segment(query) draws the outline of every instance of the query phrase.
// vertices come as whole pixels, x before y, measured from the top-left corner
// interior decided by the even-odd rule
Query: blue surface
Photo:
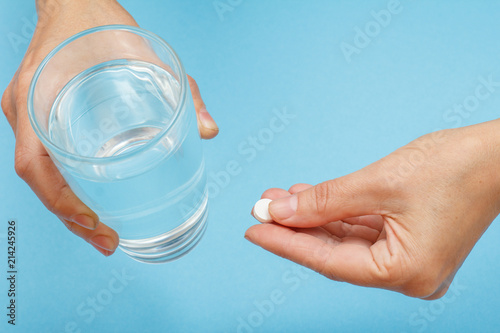
[[[248,211],[267,187],[287,187],[296,182],[315,183],[355,171],[421,135],[440,128],[471,124],[497,118],[500,107],[500,91],[496,91],[468,117],[452,117],[446,111],[473,93],[481,77],[500,78],[498,27],[500,3],[492,1],[401,1],[402,11],[348,62],[340,49],[343,42],[353,44],[356,26],[363,29],[373,19],[370,12],[387,8],[389,1],[219,1],[236,4],[219,16],[213,5],[218,1],[122,1],[142,27],[159,34],[175,48],[189,73],[198,80],[206,104],[222,130],[215,140],[204,143],[209,178],[236,161],[242,171],[213,192],[207,234],[195,250],[177,262],[156,266],[136,263],[120,252],[106,259],[70,233],[46,210],[26,184],[15,176],[13,162],[15,140],[5,118],[0,119],[1,162],[0,167],[0,234],[5,233],[9,217],[18,220],[18,325],[14,328],[6,323],[7,281],[0,278],[0,332],[72,332],[122,332],[238,332],[370,332],[494,332],[500,324],[496,310],[500,305],[499,221],[494,222],[462,266],[449,293],[441,300],[430,302],[409,298],[395,293],[337,283],[273,255],[243,240],[244,231],[255,222]],[[18,53],[8,40],[9,34],[23,35],[24,26],[34,15],[34,1],[0,1],[0,91],[4,90],[19,64],[28,44],[20,45]],[[267,138],[273,113],[285,110],[296,115],[282,131]],[[266,141],[261,150],[250,151],[249,137],[261,136]],[[4,277],[6,260],[5,239],[1,239],[0,268]],[[134,279],[116,280],[124,272]],[[98,305],[93,309],[91,301],[97,298]]]

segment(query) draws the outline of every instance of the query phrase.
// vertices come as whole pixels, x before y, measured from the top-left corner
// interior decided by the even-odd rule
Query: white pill
[[[268,199],[261,199],[254,205],[252,213],[253,215],[259,222],[264,223],[268,223],[273,221],[271,216],[269,212],[269,204],[270,204],[272,200]]]

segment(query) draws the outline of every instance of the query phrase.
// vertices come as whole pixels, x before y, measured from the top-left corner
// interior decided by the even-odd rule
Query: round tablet
[[[268,199],[261,199],[255,204],[252,212],[254,217],[260,222],[263,223],[268,223],[273,221],[271,216],[269,213],[269,204],[270,204],[272,200]]]

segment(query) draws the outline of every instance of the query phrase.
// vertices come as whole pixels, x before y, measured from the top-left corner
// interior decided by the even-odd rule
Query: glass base
[[[132,240],[120,239],[119,246],[125,253],[133,259],[140,262],[153,264],[164,263],[175,260],[186,254],[195,247],[202,237],[206,228],[206,222],[208,214],[208,197],[206,194],[203,201],[200,206],[194,214],[180,226],[166,233],[151,238]]]

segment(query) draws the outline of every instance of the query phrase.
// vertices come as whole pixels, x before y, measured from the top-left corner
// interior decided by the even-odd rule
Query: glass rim
[[[157,144],[170,130],[178,121],[182,109],[186,103],[187,87],[187,77],[183,65],[178,56],[171,46],[159,36],[145,29],[133,26],[125,25],[103,25],[84,30],[66,39],[55,47],[42,61],[35,72],[31,81],[28,93],[28,114],[31,125],[35,133],[46,148],[51,152],[55,152],[67,158],[80,162],[89,162],[93,164],[109,163],[128,159],[147,150]],[[173,63],[179,68],[180,91],[179,102],[174,111],[174,116],[169,124],[144,145],[130,152],[126,152],[117,156],[97,157],[89,157],[71,153],[52,143],[48,136],[41,128],[36,118],[33,102],[34,91],[40,75],[53,57],[66,46],[78,39],[97,32],[108,31],[114,31],[112,30],[130,32],[145,38],[156,42],[168,52],[172,57]],[[97,65],[85,69],[77,75]],[[61,90],[65,88],[66,84]]]

